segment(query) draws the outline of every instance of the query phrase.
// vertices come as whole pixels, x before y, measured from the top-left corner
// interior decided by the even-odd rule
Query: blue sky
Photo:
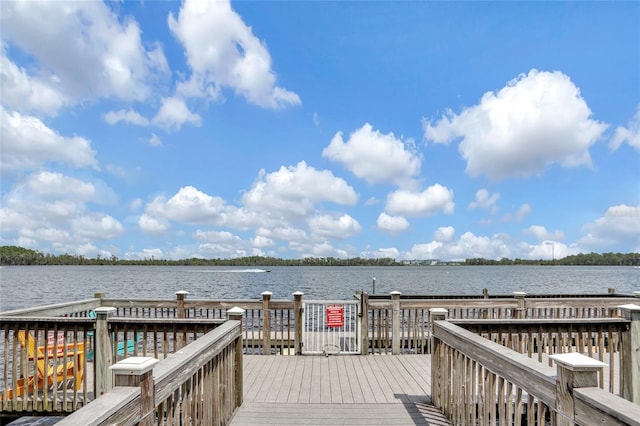
[[[593,252],[640,252],[640,2],[212,2],[187,0],[183,2],[0,2],[1,49],[1,244],[23,246],[48,253],[125,258],[226,258],[259,255],[287,258],[338,257],[459,260],[472,257],[541,259]]]

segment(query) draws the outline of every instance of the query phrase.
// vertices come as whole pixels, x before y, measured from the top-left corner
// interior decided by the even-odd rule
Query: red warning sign
[[[327,327],[336,328],[344,326],[344,312],[343,305],[327,305],[326,310],[326,321]]]

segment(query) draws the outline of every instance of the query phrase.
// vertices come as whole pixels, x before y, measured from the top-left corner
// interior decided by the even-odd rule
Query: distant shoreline
[[[404,260],[400,261],[390,258],[375,258],[371,259],[355,258],[335,258],[331,257],[295,259],[283,259],[271,257],[254,256],[229,259],[207,259],[197,258],[174,260],[149,258],[136,260],[120,259],[114,256],[107,258],[87,258],[83,256],[66,254],[60,255],[45,254],[41,252],[16,246],[0,246],[0,266],[71,265],[78,266],[82,265],[143,266],[224,266],[248,268],[259,267],[292,266],[314,266],[337,267],[362,266],[373,267],[378,266],[411,267],[482,266],[510,266],[519,265],[532,266],[536,265],[545,266],[629,266],[640,267],[640,253],[594,253],[573,255],[558,259],[511,259],[505,258],[498,260],[479,258],[467,259],[463,261],[444,261],[436,259],[412,260]]]

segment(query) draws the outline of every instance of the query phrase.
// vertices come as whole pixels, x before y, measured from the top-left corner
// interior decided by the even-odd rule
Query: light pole
[[[547,241],[546,240],[545,245],[550,245],[551,247],[551,258],[552,262],[554,261],[555,257],[555,245],[553,241]]]

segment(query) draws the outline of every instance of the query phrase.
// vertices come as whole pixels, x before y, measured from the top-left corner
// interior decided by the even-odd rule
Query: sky
[[[126,259],[234,258],[243,256],[369,258],[464,260],[468,258],[555,259],[580,253],[640,252],[640,2],[558,2],[224,1],[56,2],[7,0],[0,2],[1,245],[15,245],[47,253]]]

